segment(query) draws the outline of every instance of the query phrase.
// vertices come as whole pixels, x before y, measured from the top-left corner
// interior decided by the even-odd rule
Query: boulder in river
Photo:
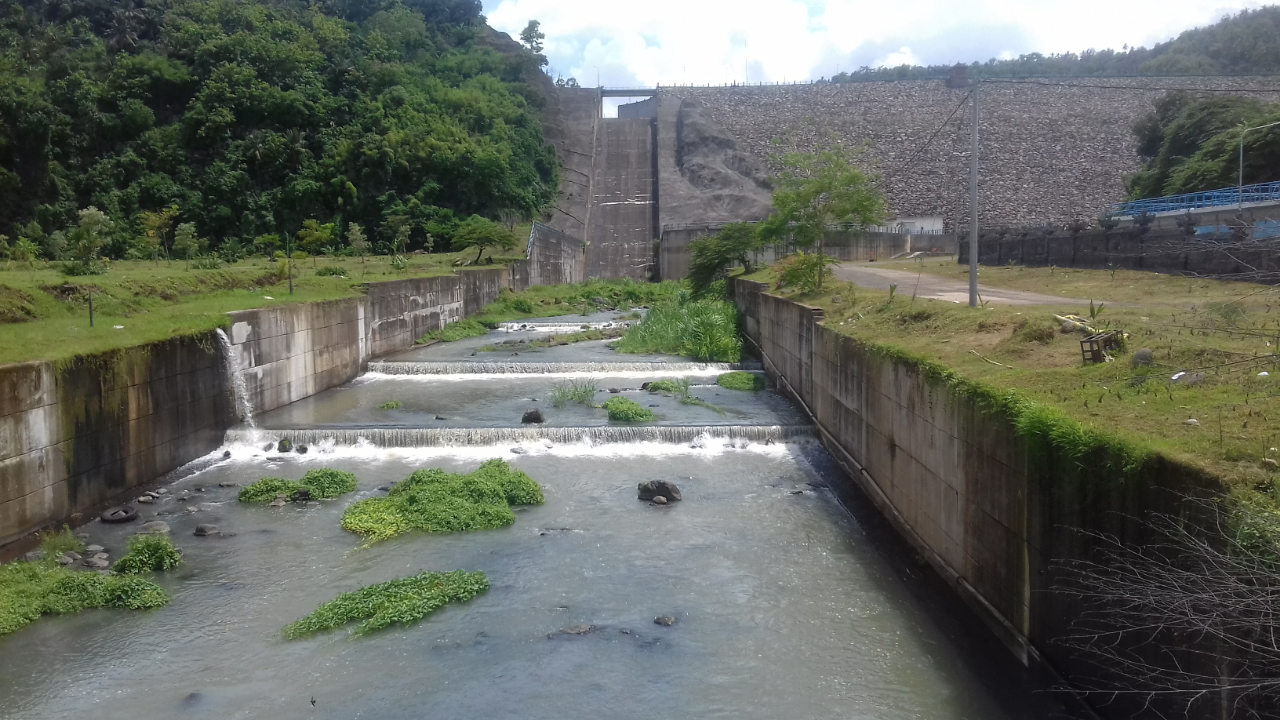
[[[211,536],[219,534],[217,526],[210,524],[198,524],[193,533],[194,536],[201,537]]]
[[[676,623],[676,619],[672,616],[659,616],[655,618],[654,623],[663,626],[671,626]]]
[[[168,534],[170,531],[170,527],[166,522],[160,521],[154,521],[143,524],[138,530],[138,534]]]
[[[658,496],[662,496],[668,501],[678,501],[682,499],[680,491],[674,483],[664,480],[652,480],[638,484],[638,498],[643,501],[652,501]]]
[[[292,448],[292,444],[289,440],[285,439],[281,439],[278,443],[276,448],[277,452],[284,453],[289,452]]]
[[[292,501],[297,502],[308,501],[312,499],[311,491],[307,488],[299,488],[293,492],[290,498]]]
[[[532,409],[528,410],[523,414],[521,422],[525,424],[534,423],[545,423],[545,418],[541,410],[537,408]]]

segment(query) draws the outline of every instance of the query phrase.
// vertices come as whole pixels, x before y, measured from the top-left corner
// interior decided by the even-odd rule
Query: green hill
[[[42,245],[47,258],[60,254],[55,232],[74,226],[78,211],[92,204],[111,220],[105,253],[114,257],[151,257],[139,213],[176,207],[176,214],[158,233],[167,250],[178,224],[194,223],[197,237],[216,247],[272,246],[272,236],[294,236],[306,220],[319,221],[308,237],[332,250],[343,243],[348,223],[359,223],[373,245],[407,239],[408,248],[445,248],[457,223],[470,216],[528,218],[553,200],[559,171],[553,150],[542,137],[539,57],[497,37],[484,23],[478,0],[76,0],[14,0],[0,9],[0,232],[15,243],[20,235]]]

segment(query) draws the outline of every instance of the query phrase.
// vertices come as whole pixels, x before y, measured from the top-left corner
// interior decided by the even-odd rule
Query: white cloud
[[[515,37],[530,19],[539,19],[547,36],[545,51],[555,72],[576,77],[584,85],[621,86],[662,84],[794,81],[822,77],[863,65],[936,64],[1014,56],[1028,52],[1051,53],[1133,45],[1151,45],[1192,27],[1213,23],[1224,15],[1263,4],[1255,0],[969,0],[900,0],[890,3],[861,0],[591,0],[485,0],[490,25]]]

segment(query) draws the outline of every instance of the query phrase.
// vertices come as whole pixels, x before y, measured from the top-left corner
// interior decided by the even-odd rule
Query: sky
[[[619,0],[483,0],[490,26],[516,37],[531,18],[541,22],[551,76],[575,77],[584,87],[651,87],[655,85],[784,82],[815,79],[862,67],[953,63],[1012,57],[1031,52],[1052,53],[1155,44],[1190,28],[1214,23],[1223,16],[1265,4],[1252,0],[889,0]]]

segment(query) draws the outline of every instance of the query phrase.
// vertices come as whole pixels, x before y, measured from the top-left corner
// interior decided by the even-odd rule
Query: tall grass
[[[736,310],[732,304],[722,301],[696,301],[655,307],[614,346],[618,352],[633,354],[646,353],[658,353],[690,357],[701,361],[736,362],[741,358],[742,344],[736,329]]]
[[[592,405],[597,388],[595,384],[589,381],[569,381],[571,382],[556,385],[551,391],[550,398],[555,408],[562,408],[572,402],[588,405]]]
[[[441,328],[427,333],[416,342],[420,344],[436,340],[447,342],[451,342],[472,337],[482,336],[488,333],[489,329],[475,319],[467,319],[447,324]]]

